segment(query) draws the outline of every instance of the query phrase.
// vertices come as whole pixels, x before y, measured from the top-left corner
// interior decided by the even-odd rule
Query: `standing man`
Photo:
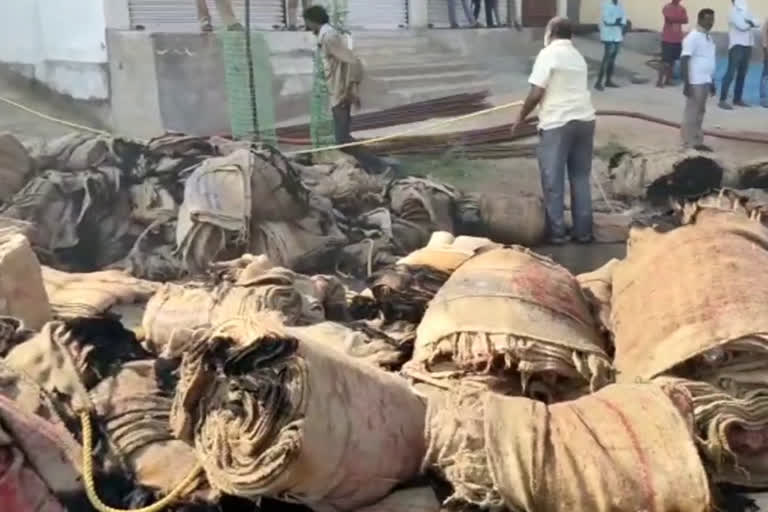
[[[691,31],[683,40],[681,66],[686,102],[683,122],[681,126],[681,134],[684,147],[705,151],[712,150],[703,144],[703,122],[708,98],[715,95],[714,75],[716,67],[716,47],[710,33],[715,21],[715,15],[713,9],[703,9],[698,13],[696,29]]]
[[[733,108],[727,101],[730,87],[735,74],[736,78],[734,89],[734,105],[744,107],[748,106],[742,99],[746,75],[749,67],[752,49],[754,42],[753,29],[758,26],[749,12],[746,0],[732,0],[733,5],[731,9],[729,23],[729,53],[727,70],[723,80],[720,96],[720,108],[729,110]]]
[[[616,59],[623,39],[624,29],[627,23],[625,12],[623,7],[618,0],[604,0],[601,9],[600,37],[604,45],[604,54],[595,88],[600,91],[604,90],[604,86],[614,88],[619,86],[612,81]]]
[[[539,145],[537,149],[550,243],[560,245],[567,242],[566,229],[564,218],[564,193],[566,168],[570,184],[573,227],[571,238],[578,243],[589,243],[593,240],[591,189],[590,179],[595,131],[595,112],[589,91],[587,62],[572,43],[572,25],[568,19],[557,17],[550,21],[545,36],[545,47],[537,56],[529,81],[531,88],[512,130],[514,134],[532,111],[539,105]]]
[[[327,87],[329,92],[336,142],[342,144],[355,141],[351,135],[351,106],[360,107],[359,86],[363,76],[363,66],[361,61],[350,49],[347,38],[330,25],[328,13],[323,6],[315,5],[305,10],[303,16],[307,27],[317,36],[318,46],[322,59]],[[371,173],[380,173],[386,171],[387,164],[361,146],[352,146],[341,150],[357,159],[365,170]]]
[[[764,58],[763,69],[761,79],[761,89],[760,93],[761,97],[761,103],[763,107],[768,108],[768,19],[767,17],[763,24],[761,32],[763,51],[763,60]]]
[[[657,87],[663,87],[671,84],[675,62],[681,58],[682,42],[684,37],[683,26],[688,23],[688,17],[686,9],[681,4],[681,0],[672,0],[663,9],[664,23],[662,34],[662,66],[659,71]]]
[[[230,0],[216,0],[215,5],[222,22],[229,30],[243,30],[242,26],[237,20],[234,14]],[[211,32],[213,29],[211,16],[205,0],[196,0],[198,18],[202,32]]]

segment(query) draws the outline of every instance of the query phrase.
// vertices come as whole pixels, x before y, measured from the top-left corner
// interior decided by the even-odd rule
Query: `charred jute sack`
[[[94,407],[95,418],[105,433],[108,441],[108,459],[117,466],[106,469],[121,470],[134,477],[136,483],[168,495],[187,475],[185,468],[193,468],[197,460],[195,451],[186,443],[173,437],[168,427],[172,403],[172,391],[163,386],[154,361],[144,360],[127,363],[115,376],[107,378],[90,391],[90,397]],[[205,481],[201,474],[185,492],[185,496]]]
[[[353,510],[381,499],[395,486],[417,475],[424,452],[424,426],[425,404],[400,378],[332,349],[282,333],[279,325],[255,325],[240,321],[230,323],[201,338],[194,349],[185,354],[171,418],[172,428],[178,437],[194,444],[209,481],[214,489],[236,496],[254,498],[264,495],[306,504],[315,509]]]
[[[290,325],[322,320],[322,315],[311,309],[294,284],[290,275],[273,271],[267,272],[243,285],[224,282],[212,288],[203,284],[178,285],[169,283],[164,285],[152,298],[147,305],[142,321],[147,349],[168,358],[179,357],[190,343],[195,329],[208,328],[235,317],[247,317],[252,314],[267,310],[281,313],[285,322]]]
[[[500,247],[489,239],[464,236],[455,237],[450,232],[434,232],[426,246],[411,253],[398,261],[396,265],[382,270],[374,278],[371,290],[384,311],[385,317],[390,320],[402,319],[417,323],[421,320],[429,302],[453,272],[480,251]]]
[[[502,374],[509,381],[508,372],[517,372],[524,391],[533,392],[536,387],[550,399],[562,390],[588,385],[597,390],[611,379],[611,364],[605,352],[605,341],[598,329],[576,279],[565,269],[550,260],[522,248],[513,247],[493,250],[479,254],[458,268],[433,299],[419,327],[413,360],[407,365],[410,370],[431,372],[433,377],[453,377],[459,373]],[[534,376],[536,385],[528,386]]]
[[[627,258],[614,268],[611,310],[611,328],[616,348],[615,364],[619,381],[631,382],[638,378],[649,379],[670,371],[681,377],[692,377],[682,366],[700,356],[715,355],[714,364],[718,365],[719,352],[726,355],[732,348],[746,347],[749,340],[755,341],[749,351],[752,355],[751,370],[768,371],[768,360],[762,336],[768,333],[768,274],[756,270],[768,267],[768,229],[749,217],[742,209],[732,210],[711,206],[691,205],[685,212],[686,225],[665,233],[659,233],[649,228],[632,229]],[[710,380],[717,383],[718,377],[712,374]]]
[[[610,385],[592,395],[550,406],[527,398],[507,397],[494,393],[446,394],[429,403],[426,430],[428,448],[424,468],[438,470],[453,486],[455,491],[446,504],[473,504],[484,508],[505,506],[519,512],[566,512],[577,511],[612,512],[616,510],[702,512],[711,511],[708,479],[693,440],[691,420],[682,391],[646,384]]]
[[[665,384],[669,383],[686,391],[692,404],[691,408],[695,422],[696,439],[701,453],[707,464],[710,475],[715,482],[762,488],[768,484],[768,391],[764,387],[747,391],[740,397],[736,397],[708,383],[674,378],[661,377],[654,382]]]

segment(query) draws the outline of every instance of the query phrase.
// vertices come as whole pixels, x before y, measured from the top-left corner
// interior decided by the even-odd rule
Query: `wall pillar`
[[[104,8],[105,24],[107,29],[114,29],[127,30],[131,28],[130,23],[130,17],[128,4],[128,0],[103,0]]]
[[[417,29],[428,28],[429,21],[428,8],[428,0],[408,0],[408,13],[409,29]]]

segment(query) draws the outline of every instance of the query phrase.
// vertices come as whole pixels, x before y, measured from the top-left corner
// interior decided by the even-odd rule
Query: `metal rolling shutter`
[[[198,25],[196,0],[129,0],[129,9],[131,26],[142,25],[148,30],[156,31],[171,30],[194,30]],[[284,25],[284,11],[283,0],[251,0],[251,27],[259,29],[271,29],[276,26],[280,27]],[[239,21],[244,24],[245,0],[231,0],[233,10]],[[212,18],[214,26],[220,26],[220,21],[214,0],[206,0]]]
[[[428,16],[430,25],[435,28],[445,28],[450,27],[450,20],[448,12],[448,2],[445,0],[428,0]],[[499,20],[500,25],[508,25],[508,20],[509,0],[498,0],[497,4]],[[455,0],[456,16],[459,26],[466,26],[467,24],[463,9],[461,5],[461,0]],[[479,18],[482,24],[485,25],[485,8],[484,3],[481,3],[481,8]],[[471,7],[471,0],[466,0]]]
[[[348,14],[347,25],[351,28],[380,29],[391,29],[406,28],[408,25],[408,13],[407,0],[347,0],[348,4]]]

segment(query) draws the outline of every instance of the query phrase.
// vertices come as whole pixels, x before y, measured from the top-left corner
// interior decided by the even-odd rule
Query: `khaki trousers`
[[[691,148],[703,144],[703,122],[706,110],[707,101],[711,93],[711,88],[710,84],[697,84],[691,86],[691,93],[690,97],[686,98],[686,102],[681,130],[683,146],[687,148]]]

